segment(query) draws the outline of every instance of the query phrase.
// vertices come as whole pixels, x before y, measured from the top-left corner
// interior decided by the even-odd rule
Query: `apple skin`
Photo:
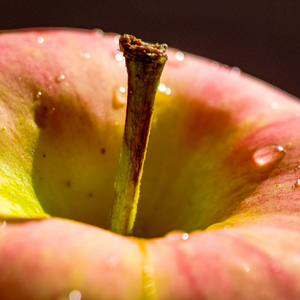
[[[201,58],[186,54],[183,61],[178,61],[175,56],[176,50],[169,50],[169,59],[161,80],[171,91],[170,95],[159,91],[157,95],[154,120],[142,184],[140,204],[134,235],[145,237],[166,237],[153,239],[125,238],[96,227],[66,219],[68,218],[104,227],[113,195],[113,182],[116,171],[124,121],[125,109],[118,93],[119,86],[126,86],[126,73],[123,62],[116,61],[117,47],[113,35],[93,31],[37,30],[1,33],[0,38],[1,59],[0,64],[0,125],[3,129],[1,143],[1,161],[0,214],[3,222],[0,232],[0,299],[67,299],[73,290],[80,291],[83,299],[300,299],[300,247],[299,188],[292,186],[300,176],[299,162],[300,150],[298,129],[300,125],[300,105],[295,99],[279,90],[244,75],[236,76],[234,71]],[[273,162],[259,167],[252,158],[258,149],[272,144],[284,147],[287,155],[275,152]],[[48,218],[44,211],[64,218]],[[194,232],[183,236],[183,231]]]

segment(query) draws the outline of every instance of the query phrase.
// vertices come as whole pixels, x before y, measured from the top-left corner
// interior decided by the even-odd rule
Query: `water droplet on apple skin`
[[[296,179],[298,180],[292,185],[292,188],[298,188],[296,189],[300,188],[300,179]]]
[[[124,87],[120,87],[114,91],[113,98],[113,108],[115,109],[119,109],[125,107],[127,103],[127,96],[126,91]]]
[[[248,264],[247,263],[243,263],[242,266],[243,270],[248,273],[250,270],[250,268]]]
[[[119,42],[120,35],[115,35],[114,40],[115,44],[117,44],[118,46]]]
[[[96,28],[94,30],[93,28],[94,34],[97,38],[99,38],[104,36],[104,34],[103,30]]]
[[[235,67],[233,67],[232,69],[231,67],[230,74],[231,76],[235,78],[236,78],[240,77],[241,73],[241,70],[239,68]]]
[[[69,295],[69,299],[72,300],[81,300],[82,296],[80,292],[81,291],[75,290],[73,290]]]
[[[116,267],[119,263],[119,259],[115,256],[113,256],[109,257],[106,261],[106,267],[110,269],[112,269]]]
[[[281,265],[278,263],[273,263],[271,266],[271,270],[273,273],[277,273],[281,271]]]
[[[62,74],[58,76],[55,78],[55,80],[57,83],[61,83],[65,78],[65,75]]]
[[[190,236],[189,235],[188,233],[181,231],[173,231],[169,233],[165,236],[165,238],[166,240],[171,242],[184,241],[188,240]]]
[[[37,42],[40,44],[42,44],[44,42],[44,38],[40,36],[37,38]]]
[[[273,144],[271,144],[257,149],[253,154],[253,159],[256,164],[257,165],[261,167],[266,167],[280,162],[284,157],[286,153],[282,146],[280,146]]]
[[[216,71],[219,70],[220,66],[220,64],[218,62],[214,61],[210,63],[210,65],[211,69]]]

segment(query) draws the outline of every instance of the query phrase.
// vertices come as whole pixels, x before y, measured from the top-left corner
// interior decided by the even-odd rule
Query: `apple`
[[[226,66],[172,49],[168,49],[168,57],[156,98],[152,128],[144,169],[137,215],[132,235],[128,237],[112,233],[106,229],[107,220],[114,196],[114,182],[117,171],[125,119],[127,78],[124,60],[118,51],[116,35],[92,31],[35,29],[37,30],[3,32],[0,36],[0,127],[1,131],[0,164],[1,185],[0,190],[0,299],[7,299],[187,299],[300,299],[300,204],[300,142],[298,130],[300,126],[300,105],[297,100],[281,91]]]

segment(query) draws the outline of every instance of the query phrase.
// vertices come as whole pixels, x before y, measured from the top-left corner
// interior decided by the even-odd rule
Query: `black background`
[[[128,0],[124,1],[110,0],[106,1],[98,0],[62,0],[58,1],[34,0],[27,1],[17,0],[0,0],[0,29],[13,29],[33,27],[71,27],[91,29],[99,28],[106,32],[129,33],[150,42],[163,42],[172,47],[209,58],[228,65],[232,67],[237,66],[244,72],[268,82],[300,98],[300,0],[294,0],[196,0],[169,0],[153,1],[143,0],[138,1]]]

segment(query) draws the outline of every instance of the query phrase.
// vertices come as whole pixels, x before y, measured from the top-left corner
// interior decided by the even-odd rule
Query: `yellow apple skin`
[[[141,194],[134,235],[148,239],[118,236],[100,228],[105,227],[113,198],[113,186],[117,167],[125,116],[124,96],[120,87],[126,87],[126,72],[123,60],[119,61],[118,47],[112,34],[103,35],[97,31],[37,30],[1,33],[0,38],[0,126],[1,131],[0,160],[0,215],[2,222],[0,230],[0,299],[68,299],[72,291],[80,291],[83,299],[266,299],[300,299],[300,248],[299,189],[296,183],[300,176],[300,146],[298,129],[300,125],[300,105],[295,99],[272,87],[214,62],[186,54],[183,59],[174,49],[169,50],[169,59],[161,80],[163,84],[157,94],[154,120],[141,188]],[[272,155],[269,163],[258,164],[256,153],[266,147]]]

